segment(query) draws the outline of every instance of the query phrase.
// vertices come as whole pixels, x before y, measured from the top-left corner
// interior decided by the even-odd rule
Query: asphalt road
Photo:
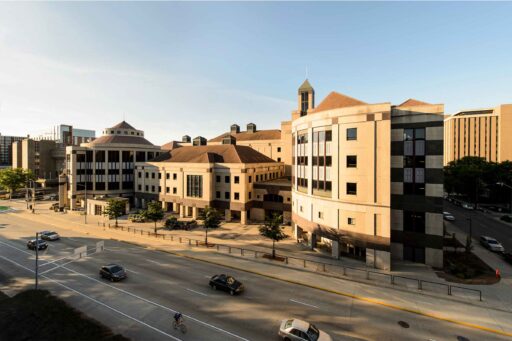
[[[469,210],[463,208],[455,205],[445,200],[445,210],[453,214],[456,220],[450,223],[455,225],[464,232],[469,233],[469,223],[468,218],[471,218],[472,222],[472,233],[474,241],[478,243],[480,235],[484,235],[492,237],[498,240],[504,247],[508,251],[512,251],[512,227],[506,225],[494,219],[490,216],[479,211]]]
[[[235,271],[222,267],[128,244],[109,240],[105,242],[106,250],[76,261],[67,258],[78,246],[87,245],[90,251],[99,240],[73,231],[58,230],[63,237],[60,241],[51,242],[49,249],[41,253],[41,286],[62,297],[72,305],[118,332],[134,340],[277,340],[277,331],[281,319],[293,317],[308,320],[330,334],[334,340],[505,340],[506,338],[493,334],[324,292],[314,289],[270,279],[242,271]],[[16,286],[32,286],[35,252],[26,249],[26,242],[38,231],[51,228],[43,223],[37,226],[15,215],[0,215],[0,278],[17,279]],[[233,297],[226,293],[214,291],[208,287],[208,278],[217,273],[229,273],[244,283],[246,290],[242,295]],[[98,272],[100,266],[107,263],[119,263],[127,269],[128,277],[125,281],[114,283],[99,279]],[[175,310],[184,313],[188,333],[184,335],[172,329],[170,320]],[[408,328],[401,327],[398,321],[406,321]]]

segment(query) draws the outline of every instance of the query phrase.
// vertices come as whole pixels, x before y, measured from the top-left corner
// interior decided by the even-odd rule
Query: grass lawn
[[[114,335],[111,330],[99,322],[88,317],[70,306],[62,300],[52,295],[46,290],[29,290],[20,293],[10,299],[0,295],[0,340],[8,340],[12,341],[23,340],[71,340],[76,341],[80,340],[109,341],[128,341],[128,339],[118,334]]]
[[[0,206],[0,211],[4,211],[9,209],[9,207],[5,206]]]

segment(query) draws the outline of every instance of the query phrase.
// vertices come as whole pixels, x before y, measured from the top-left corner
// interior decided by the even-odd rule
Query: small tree
[[[282,220],[282,216],[278,214],[274,213],[269,217],[268,217],[263,225],[259,229],[261,235],[267,238],[272,239],[272,258],[275,259],[275,243],[288,237],[283,230],[284,226],[281,226]]]
[[[34,180],[35,178],[33,174],[30,170],[23,170],[22,168],[18,168],[12,169],[9,168],[0,170],[0,187],[5,189],[9,191],[9,199],[11,199],[14,192],[19,189],[27,185],[28,180]]]
[[[202,212],[200,216],[200,220],[201,218],[204,222],[203,223],[205,230],[205,243],[207,247],[208,245],[208,229],[214,228],[218,228],[220,224],[220,215],[218,211],[214,208],[210,207],[207,206]]]
[[[115,219],[115,226],[118,227],[118,217],[122,216],[125,212],[126,205],[125,201],[117,199],[109,199],[107,203],[107,207],[105,209],[103,214],[109,218],[110,219]]]
[[[157,221],[158,221],[164,218],[164,212],[162,208],[161,203],[156,201],[153,201],[149,203],[147,208],[144,214],[146,218],[154,222],[154,229],[155,235],[157,232]]]

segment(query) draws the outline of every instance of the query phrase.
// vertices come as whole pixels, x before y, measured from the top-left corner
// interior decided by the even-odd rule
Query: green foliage
[[[24,170],[20,168],[11,169],[7,168],[0,170],[0,188],[7,189],[10,193],[10,197],[12,197],[12,194],[17,190],[27,185],[28,180],[34,180],[35,178],[33,174],[30,170]]]
[[[141,223],[145,222],[147,218],[145,214],[145,211],[141,210],[138,210],[136,213],[132,214],[129,215],[128,219],[132,222],[137,223]]]
[[[167,228],[171,228],[171,229],[179,225],[178,219],[176,217],[172,216],[167,219],[166,219],[165,223],[165,227]]]
[[[109,219],[115,219],[115,225],[117,228],[118,224],[118,218],[124,214],[125,214],[125,211],[126,205],[125,201],[117,199],[109,199],[107,203],[107,207],[105,209],[103,213],[106,217],[107,215]]]
[[[145,217],[149,220],[153,221],[155,225],[154,228],[156,234],[157,229],[156,222],[164,218],[164,212],[162,208],[161,203],[157,201],[153,201],[148,204],[147,208],[144,212]]]
[[[220,215],[218,211],[214,208],[210,207],[205,207],[205,209],[201,212],[200,217],[200,219],[204,221],[203,224],[206,229],[217,228],[219,227],[220,223]]]
[[[278,214],[274,213],[269,217],[268,216],[264,224],[265,225],[260,226],[259,230],[261,235],[267,238],[272,240],[273,244],[272,245],[272,258],[275,258],[275,242],[278,242],[288,237],[283,231],[284,227],[281,226],[282,220],[282,216]]]

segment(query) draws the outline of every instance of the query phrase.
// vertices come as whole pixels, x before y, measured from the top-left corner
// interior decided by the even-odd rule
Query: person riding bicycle
[[[182,314],[180,312],[176,312],[174,315],[174,319],[177,325],[180,325],[182,322]]]

